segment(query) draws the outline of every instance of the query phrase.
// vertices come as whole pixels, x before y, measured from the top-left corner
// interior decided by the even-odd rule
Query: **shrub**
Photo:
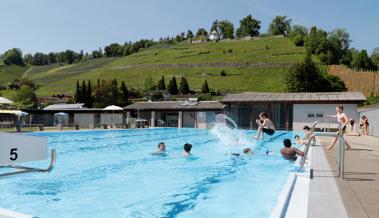
[[[227,76],[227,72],[224,70],[223,69],[220,73],[220,75],[224,77]]]
[[[213,99],[213,97],[211,93],[208,93],[204,94],[200,94],[202,95],[198,96],[198,100],[201,101],[208,101]]]
[[[294,39],[294,43],[295,45],[300,47],[304,46],[304,41],[305,43],[304,36],[300,35],[297,35]]]

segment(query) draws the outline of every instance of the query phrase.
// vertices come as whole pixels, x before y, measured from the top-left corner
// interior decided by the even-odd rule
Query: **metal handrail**
[[[2,166],[2,167],[6,167],[14,169],[19,170],[19,171],[12,172],[0,174],[0,179],[9,177],[21,174],[38,172],[43,173],[47,173],[51,172],[54,168],[56,163],[56,149],[52,149],[51,152],[51,156],[50,163],[48,167],[44,169],[38,168],[27,167],[23,166],[13,165]]]
[[[339,143],[338,156],[338,174],[341,180],[344,178],[344,167],[345,147],[345,141],[343,135],[342,126],[339,122],[338,125],[338,135],[337,135]],[[336,137],[336,133],[322,132],[314,132],[315,127],[319,122],[317,121],[313,123],[311,131],[312,134],[308,140],[306,146],[304,150],[304,154],[301,160],[300,161],[300,169],[303,169],[305,164],[306,159],[313,139],[317,136],[321,136]]]

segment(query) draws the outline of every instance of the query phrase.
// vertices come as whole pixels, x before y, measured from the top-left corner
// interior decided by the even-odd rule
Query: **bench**
[[[60,130],[63,130],[65,126],[66,127],[73,127],[76,129],[74,130],[79,130],[80,128],[79,124],[75,123],[70,123],[72,124],[57,124],[57,128]]]
[[[44,125],[42,124],[27,124],[29,125],[23,124],[19,124],[15,125],[15,127],[17,132],[21,132],[22,128],[29,127],[37,127],[39,131],[44,131]]]

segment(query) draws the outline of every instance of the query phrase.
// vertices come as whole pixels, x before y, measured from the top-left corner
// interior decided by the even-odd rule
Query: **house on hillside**
[[[217,31],[215,30],[213,30],[209,35],[209,37],[208,37],[210,41],[217,41],[221,38],[220,37]]]

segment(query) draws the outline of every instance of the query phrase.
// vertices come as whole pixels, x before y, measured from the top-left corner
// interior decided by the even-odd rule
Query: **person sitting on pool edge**
[[[260,139],[264,140],[264,134],[262,133],[265,133],[271,136],[275,133],[275,127],[273,123],[268,117],[267,113],[265,112],[263,112],[259,114],[259,119],[256,120],[257,125],[259,126],[258,129],[255,139],[259,140]]]
[[[151,154],[155,155],[164,154],[166,150],[166,147],[164,142],[160,142],[158,145],[158,150],[155,152]]]
[[[283,156],[284,157],[288,159],[296,160],[297,156],[295,155],[304,156],[304,152],[301,151],[297,148],[290,147],[292,146],[291,140],[289,139],[284,139],[283,141],[284,149],[283,147],[280,151]]]
[[[185,145],[184,143],[184,147],[183,145],[184,149],[183,156],[188,156],[192,154],[190,153],[192,148],[192,145],[188,143],[186,143]]]
[[[301,145],[305,145],[307,144],[309,139],[311,136],[311,130],[309,126],[304,126],[302,129],[304,133],[304,137],[302,140],[299,135],[295,135],[295,143]]]

